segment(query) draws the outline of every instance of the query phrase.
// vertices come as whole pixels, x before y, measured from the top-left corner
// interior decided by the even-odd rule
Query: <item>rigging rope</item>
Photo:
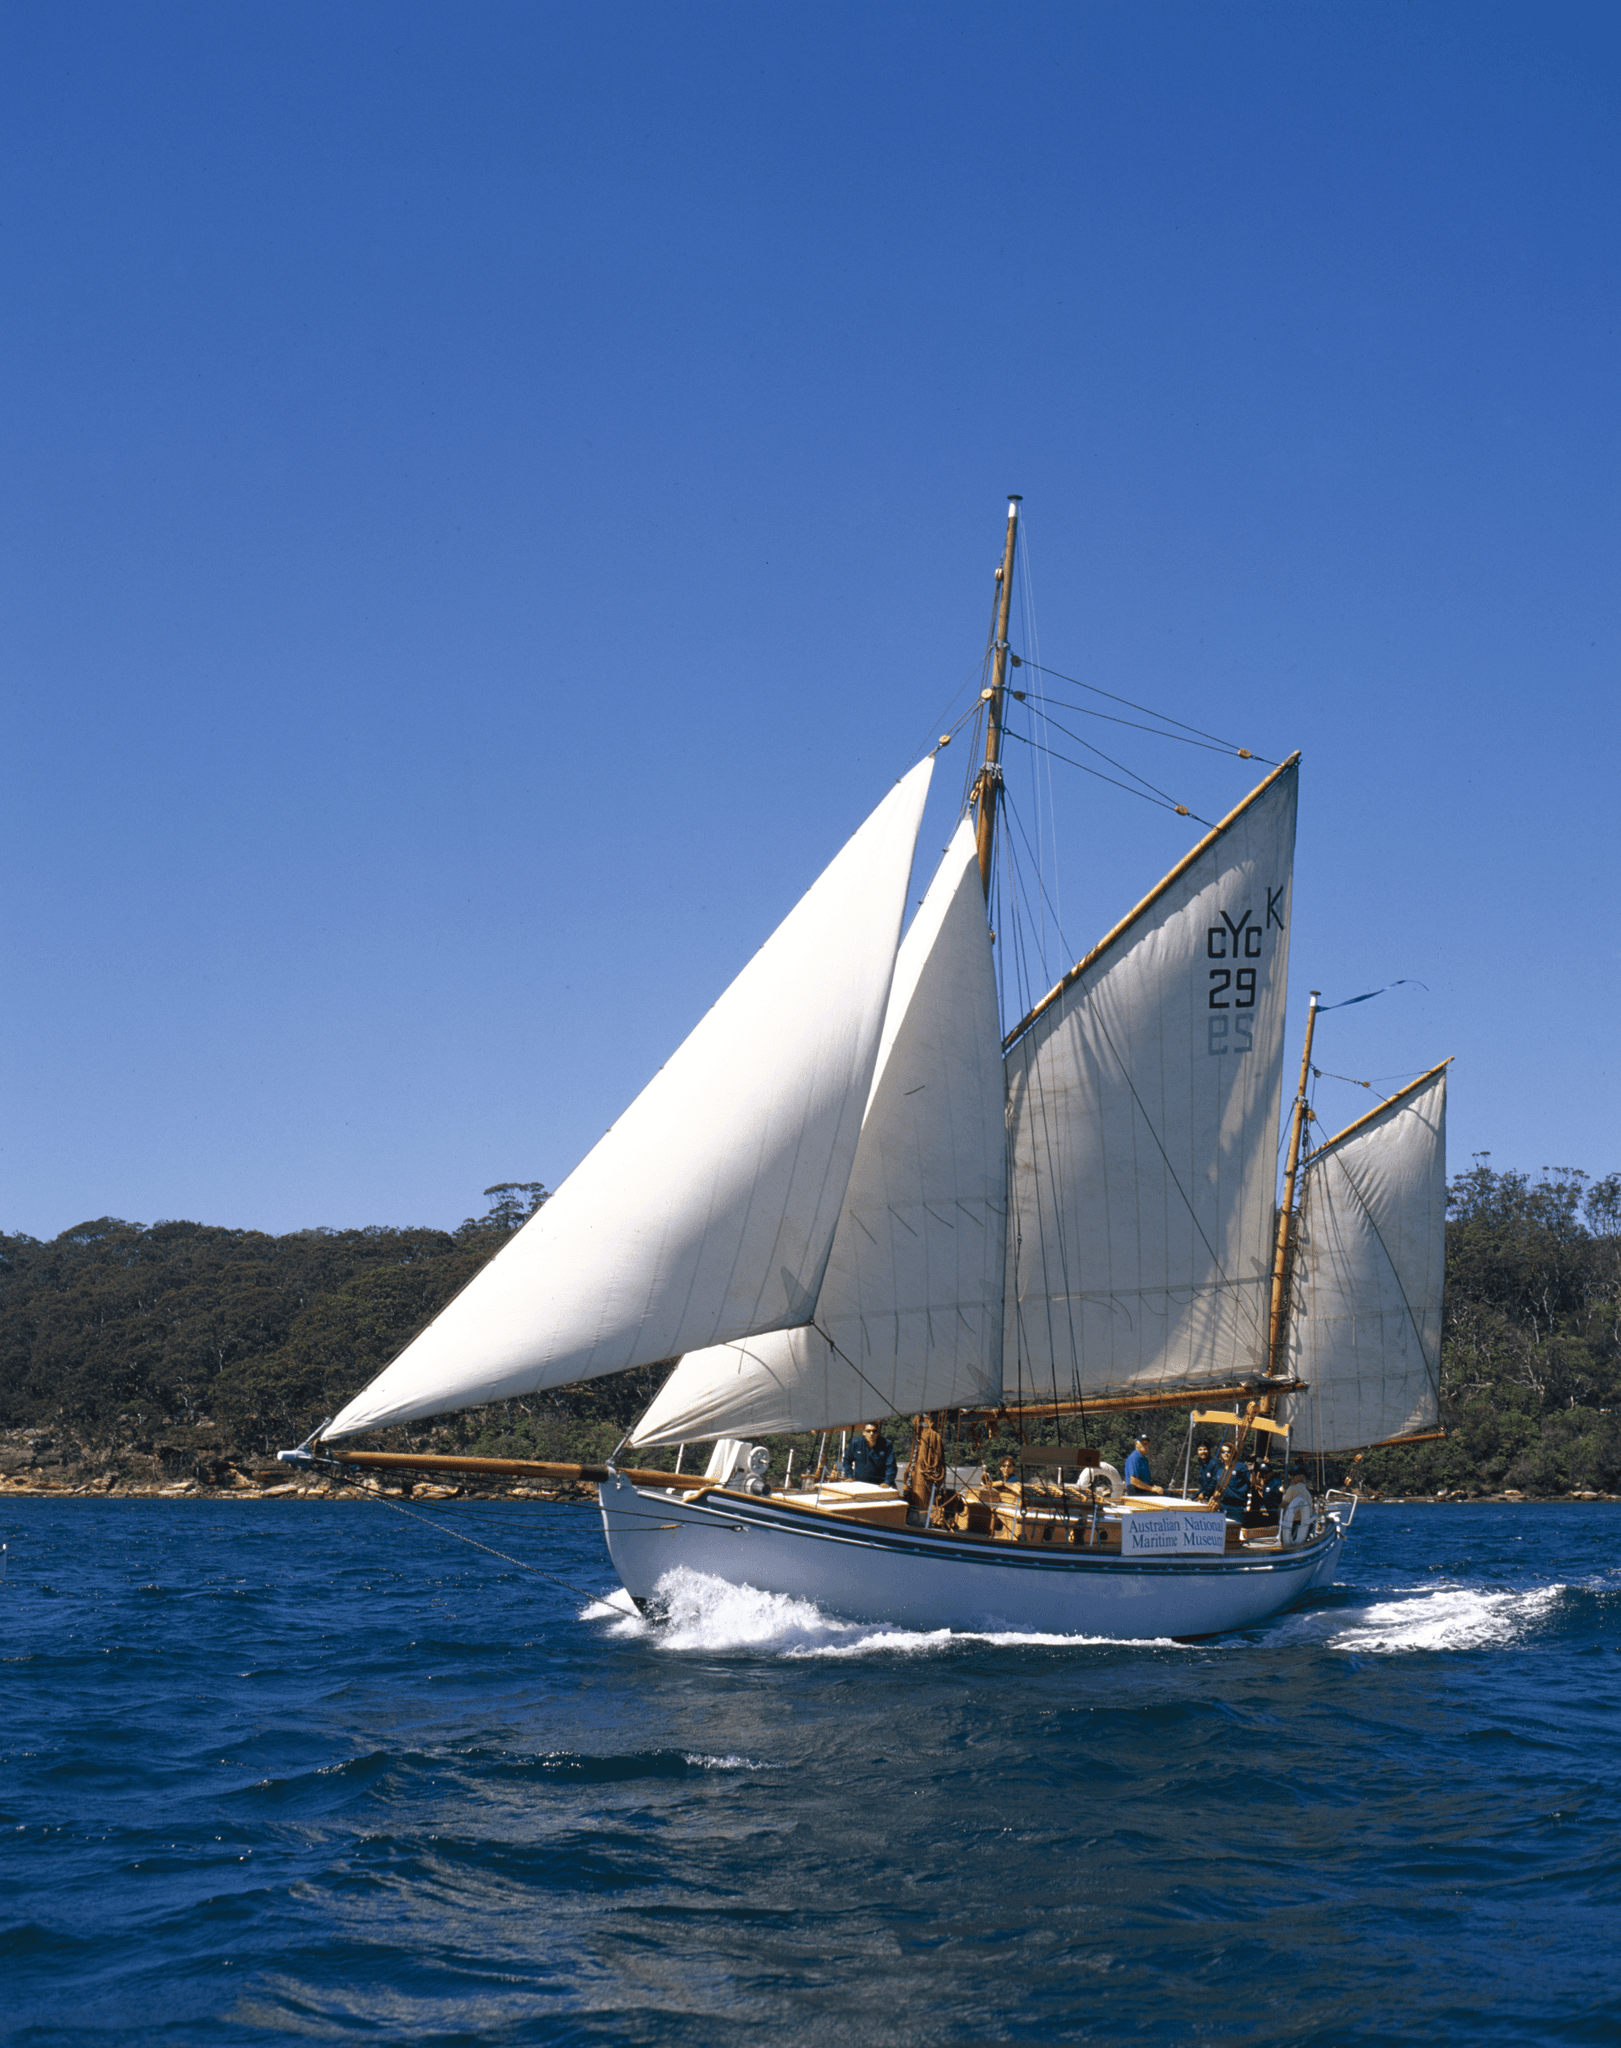
[[[1042,715],[1046,723],[1138,782],[1181,812],[1185,807],[1178,805],[1162,790],[1125,764],[1108,755],[1078,734],[1071,731],[1044,711]]]
[[[406,1508],[400,1503],[370,1489],[359,1476],[345,1472],[340,1469],[334,1476],[380,1504],[408,1518],[420,1522],[441,1534],[463,1542],[519,1569],[540,1577],[580,1598],[596,1605],[613,1605],[612,1596],[585,1590],[566,1580],[445,1525],[434,1518]]]
[[[1278,765],[1250,749],[1232,746],[1225,742],[1199,737],[1191,733],[1168,732],[1161,728],[1107,714],[1093,708],[1051,698],[1042,692],[1039,700],[1042,705],[1055,704],[1061,708],[1155,736],[1246,760],[1256,760],[1267,766]],[[1038,663],[1026,658],[1017,658],[1019,667],[1040,667]],[[1027,692],[1011,689],[1010,694],[1020,701],[1029,701]]]
[[[1146,794],[1143,790],[1104,774],[1089,765],[1065,756],[1011,727],[1003,726],[1004,737],[1017,739],[1036,750],[1050,755],[1054,759],[1061,761],[1140,798],[1179,815],[1193,817],[1195,821],[1210,828],[1212,823],[1198,814],[1166,797]]]
[[[1239,755],[1247,753],[1234,743],[1223,741],[1219,737],[1158,712],[1151,707],[1147,707],[1105,690],[1082,679],[1073,677],[1052,669],[1029,657],[1019,657],[1019,666],[1028,666],[1118,703],[1191,733]],[[1265,757],[1253,756],[1259,760]]]
[[[1062,1128],[1048,1094],[1050,1079],[1044,1066],[1032,1066],[1032,1046],[1028,1035],[1021,1043],[1020,1054],[1027,1090],[1034,1080],[1035,1115],[1030,1119],[1030,1135],[1044,1153],[1049,1187],[1061,1186],[1060,1163],[1054,1154],[1055,1134]],[[1056,1236],[1057,1268],[1068,1332],[1071,1391],[1080,1400],[1079,1334],[1075,1324],[1075,1293],[1069,1273],[1069,1248],[1060,1211],[1051,1217]],[[1048,1277],[1052,1269],[1048,1240],[1048,1204],[1038,1197],[1035,1207],[1052,1397],[1058,1402],[1057,1363],[1060,1349],[1053,1326],[1053,1293]],[[1009,898],[1019,980],[1029,988],[1024,935],[1029,919],[1026,894],[1011,844],[1004,834],[1004,861],[1010,881]],[[1023,1304],[1016,1276],[1014,1289],[1019,1397],[1023,1399],[1023,1365],[1029,1350]],[[1013,1200],[1012,1178],[1017,1166],[1010,1146],[1009,1167],[1009,1206],[1017,1229],[1018,1212]],[[1015,1275],[1023,1242],[1021,1233],[1015,1240]],[[1023,920],[1020,916],[1021,894],[1026,904]]]
[[[1024,824],[1022,816],[1015,808],[1010,790],[1004,784],[1002,802],[1003,813],[1012,818],[1024,842],[1034,868],[1036,882],[1046,909],[1051,913],[1056,936],[1066,963],[1076,957],[1063,932],[1057,906],[1048,892],[1041,870],[1039,855]],[[1045,987],[1051,988],[1055,979],[1050,966],[1048,953],[1043,946],[1041,956]],[[1010,863],[1013,872],[1018,875],[1017,867]],[[1028,1014],[1028,1005],[1019,1014]]]

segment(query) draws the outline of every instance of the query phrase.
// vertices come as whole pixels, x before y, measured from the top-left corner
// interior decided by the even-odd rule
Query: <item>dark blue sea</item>
[[[896,1634],[838,1625],[802,1606],[688,1580],[652,1626],[588,1601],[614,1586],[592,1510],[539,1504],[442,1504],[410,1520],[377,1502],[0,1501],[10,1566],[0,1608],[0,2030],[16,2042],[729,2043],[782,2034],[799,2042],[1605,2043],[1621,2040],[1621,1507],[1364,1507],[1336,1591],[1262,1629],[1198,1646]],[[452,1530],[563,1577],[572,1591],[454,1539]]]

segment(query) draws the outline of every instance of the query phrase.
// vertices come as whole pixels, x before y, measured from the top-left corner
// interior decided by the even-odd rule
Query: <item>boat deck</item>
[[[1086,1549],[1119,1554],[1124,1546],[1123,1524],[1172,1514],[1223,1519],[1220,1508],[1189,1497],[1161,1495],[1143,1499],[1097,1500],[1087,1490],[1054,1482],[981,1484],[949,1498],[931,1522],[896,1489],[857,1481],[842,1480],[760,1496],[744,1495],[841,1523],[883,1528],[906,1528],[917,1534],[972,1541]],[[1222,1550],[1279,1549],[1277,1524],[1248,1529],[1226,1522]],[[737,1490],[719,1487],[690,1499],[715,1501]]]

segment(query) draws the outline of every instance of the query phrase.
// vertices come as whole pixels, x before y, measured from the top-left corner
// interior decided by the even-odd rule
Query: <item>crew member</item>
[[[1140,1493],[1164,1494],[1165,1489],[1152,1483],[1148,1454],[1148,1438],[1140,1433],[1134,1440],[1134,1448],[1125,1461],[1123,1473],[1128,1495]]]
[[[1208,1443],[1202,1443],[1197,1448],[1197,1485],[1199,1498],[1208,1498],[1216,1492],[1221,1480],[1221,1466]]]
[[[1005,1454],[998,1460],[988,1456],[984,1463],[981,1485],[986,1492],[995,1495],[999,1486],[1015,1487],[1018,1483],[1019,1467],[1017,1459],[1010,1454]]]
[[[852,1441],[844,1460],[844,1476],[850,1479],[894,1487],[897,1479],[897,1463],[892,1446],[882,1434],[878,1422],[867,1422]]]
[[[1250,1475],[1248,1465],[1237,1456],[1235,1446],[1223,1443],[1220,1452],[1221,1471],[1219,1477],[1221,1488],[1220,1503],[1227,1519],[1242,1523],[1248,1502]]]

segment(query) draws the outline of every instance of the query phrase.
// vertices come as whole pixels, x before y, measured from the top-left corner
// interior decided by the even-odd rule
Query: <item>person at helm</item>
[[[894,1487],[897,1480],[897,1462],[892,1446],[882,1434],[879,1422],[871,1421],[854,1437],[844,1459],[844,1476],[850,1479]]]
[[[1141,1493],[1163,1494],[1165,1489],[1152,1482],[1148,1453],[1149,1445],[1145,1434],[1137,1434],[1133,1449],[1125,1461],[1123,1472],[1128,1496]]]

